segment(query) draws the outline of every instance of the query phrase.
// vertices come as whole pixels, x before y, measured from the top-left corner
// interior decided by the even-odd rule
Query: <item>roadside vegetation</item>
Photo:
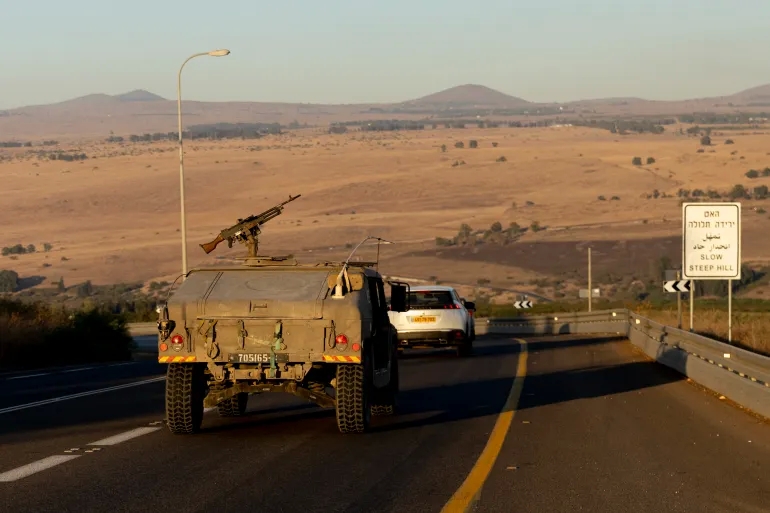
[[[25,369],[49,366],[130,360],[134,342],[127,331],[124,316],[93,308],[74,310],[41,302],[27,303],[14,299],[0,299],[0,370]]]

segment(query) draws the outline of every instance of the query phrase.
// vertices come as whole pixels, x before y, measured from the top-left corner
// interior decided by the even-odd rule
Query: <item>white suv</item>
[[[475,321],[473,315],[476,304],[463,300],[451,286],[418,286],[410,288],[408,296],[408,310],[404,312],[388,312],[390,320],[398,332],[399,352],[405,348],[418,347],[441,347],[452,346],[457,348],[458,355],[467,357],[472,351],[472,344],[475,338]]]

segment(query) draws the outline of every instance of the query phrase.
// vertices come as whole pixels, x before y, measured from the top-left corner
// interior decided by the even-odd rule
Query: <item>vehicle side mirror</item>
[[[404,283],[396,282],[388,282],[391,286],[391,295],[390,310],[396,312],[404,312],[409,310],[409,303],[408,299],[409,285]]]
[[[476,306],[474,302],[464,301],[464,305],[466,309],[470,311],[474,311],[476,310]]]

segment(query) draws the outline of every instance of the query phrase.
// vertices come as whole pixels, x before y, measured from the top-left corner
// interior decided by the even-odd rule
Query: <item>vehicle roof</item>
[[[454,287],[449,286],[433,285],[423,285],[419,286],[411,286],[410,289],[412,291],[455,291]]]

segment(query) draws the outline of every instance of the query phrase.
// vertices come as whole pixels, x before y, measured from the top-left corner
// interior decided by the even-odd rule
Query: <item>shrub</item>
[[[29,304],[10,300],[0,300],[0,330],[4,335],[0,340],[0,366],[4,368],[16,368],[52,365],[62,365],[123,360],[130,359],[133,341],[127,330],[123,317],[96,309],[75,311],[69,311],[40,303]]]
[[[501,156],[496,159],[496,162],[506,162],[507,160],[508,159],[504,156]]]
[[[751,179],[758,178],[760,175],[759,171],[752,169],[748,171],[745,174],[746,177]]]
[[[496,142],[492,142],[492,146],[495,147],[499,146],[498,145],[498,143]]]
[[[477,140],[470,140],[469,143],[469,147],[472,148],[476,148],[478,147],[478,143]]]
[[[734,141],[732,139],[729,139],[725,140],[724,144],[726,145],[730,145],[734,144]]]
[[[632,164],[638,166],[642,165],[642,161],[641,157],[634,157],[632,160]]]
[[[461,141],[459,141],[454,144],[455,148],[464,148],[464,143]]]
[[[711,144],[711,139],[709,135],[704,135],[700,140],[700,144],[704,146],[710,146]]]
[[[606,197],[602,195],[600,195],[599,197],[598,195],[598,200],[603,201],[607,200],[606,199]]]
[[[650,165],[655,163],[657,161],[652,157],[648,157],[646,161],[647,164]]]

